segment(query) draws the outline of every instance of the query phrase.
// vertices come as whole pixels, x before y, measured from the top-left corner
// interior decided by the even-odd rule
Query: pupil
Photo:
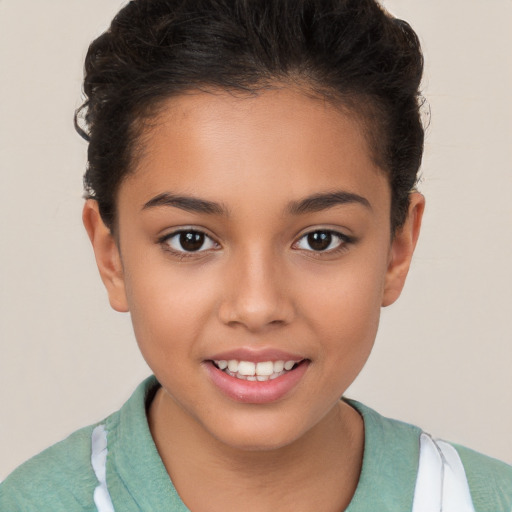
[[[327,249],[331,243],[332,239],[331,233],[326,231],[319,231],[308,234],[308,243],[312,249],[318,251],[322,251]]]
[[[180,246],[187,251],[195,251],[199,250],[202,246],[204,242],[204,234],[199,232],[185,232],[180,234]]]

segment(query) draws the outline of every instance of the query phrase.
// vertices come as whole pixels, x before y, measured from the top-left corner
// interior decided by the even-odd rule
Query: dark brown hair
[[[392,192],[391,225],[393,230],[402,225],[406,217],[410,192],[415,186],[422,156],[424,132],[420,116],[421,99],[419,88],[423,67],[423,60],[417,36],[407,23],[389,15],[373,0],[132,0],[115,17],[109,29],[91,44],[85,62],[84,91],[87,99],[74,117],[77,130],[88,142],[88,166],[84,178],[86,195],[97,200],[102,218],[109,227],[113,228],[116,212],[116,194],[123,178],[133,168],[143,121],[152,118],[160,101],[192,89],[227,89],[251,94],[277,83],[300,83],[361,116],[375,160],[388,175]]]

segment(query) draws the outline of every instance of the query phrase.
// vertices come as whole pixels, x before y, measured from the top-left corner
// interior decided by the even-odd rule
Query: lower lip
[[[205,366],[211,379],[216,387],[222,392],[230,398],[235,401],[243,403],[262,404],[274,402],[284,397],[296,387],[304,375],[309,365],[309,361],[303,361],[294,369],[275,379],[264,381],[249,381],[232,377],[216,367],[211,361],[206,361]]]

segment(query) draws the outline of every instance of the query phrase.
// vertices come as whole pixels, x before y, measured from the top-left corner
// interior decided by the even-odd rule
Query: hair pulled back
[[[406,217],[410,191],[414,188],[422,156],[424,132],[420,115],[421,98],[419,88],[423,67],[423,60],[417,36],[406,22],[392,17],[373,0],[132,0],[115,17],[109,29],[91,43],[86,57],[84,85],[85,101],[74,117],[77,131],[88,141],[88,164],[84,179],[86,195],[98,201],[100,213],[107,226],[113,229],[116,212],[116,195],[122,179],[132,170],[144,121],[153,116],[161,101],[193,89],[224,89],[254,93],[277,82],[301,83],[362,116],[375,161],[388,174],[392,192],[391,225],[393,230],[402,225]]]

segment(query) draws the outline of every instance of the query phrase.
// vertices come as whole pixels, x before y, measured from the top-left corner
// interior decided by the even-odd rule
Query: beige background
[[[411,22],[422,38],[427,64],[424,89],[432,108],[421,188],[427,197],[428,205],[422,236],[408,284],[399,303],[384,312],[376,347],[365,370],[347,395],[364,401],[384,414],[417,424],[436,435],[454,440],[512,463],[512,181],[512,70],[510,52],[512,45],[512,0],[386,0],[389,10]],[[110,311],[81,222],[81,177],[85,163],[85,145],[72,130],[72,112],[80,103],[81,67],[87,44],[102,31],[121,3],[117,0],[0,0],[0,411],[0,480],[22,461],[81,426],[95,422],[119,407],[149,370],[137,352],[128,316]]]

